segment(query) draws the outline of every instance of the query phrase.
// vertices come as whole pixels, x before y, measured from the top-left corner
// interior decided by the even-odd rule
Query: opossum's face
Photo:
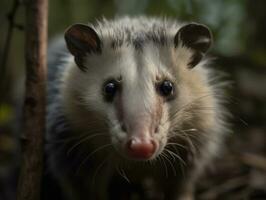
[[[118,52],[120,59],[110,63],[115,63],[112,67],[111,73],[103,73],[104,78],[101,85],[103,105],[106,109],[109,121],[111,140],[115,148],[125,156],[132,159],[143,160],[155,158],[163,149],[166,144],[169,127],[168,113],[169,105],[176,97],[177,90],[175,80],[165,66],[166,63],[162,63],[151,51],[155,47],[151,45],[144,48],[142,53],[137,53],[132,49],[124,50],[127,52]]]
[[[75,73],[79,74],[78,88],[85,100],[87,107],[83,108],[90,110],[103,116],[107,119],[110,141],[116,150],[126,158],[136,160],[148,160],[156,158],[164,149],[167,144],[171,129],[171,117],[172,109],[176,109],[182,100],[180,96],[181,82],[181,78],[179,79],[178,65],[185,65],[183,70],[187,70],[188,66],[192,67],[199,62],[199,57],[195,56],[191,59],[193,55],[191,52],[177,62],[176,59],[177,54],[176,49],[177,43],[183,35],[179,32],[173,40],[173,44],[162,46],[149,42],[142,46],[141,50],[137,50],[133,45],[123,45],[116,49],[106,48],[108,44],[103,42],[93,29],[82,25],[76,25],[69,30],[66,34],[66,38],[69,50],[75,57],[75,61],[81,70],[77,69]],[[209,45],[210,40],[198,41],[194,39],[194,43],[192,41],[182,41],[193,43],[188,45],[195,45],[196,42],[201,45]],[[202,52],[194,47],[199,56],[206,50]]]

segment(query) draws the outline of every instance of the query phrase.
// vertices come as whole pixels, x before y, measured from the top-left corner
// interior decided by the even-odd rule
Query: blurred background
[[[228,74],[228,78],[232,83],[227,92],[230,101],[228,107],[233,116],[231,120],[232,126],[232,132],[228,138],[224,151],[217,160],[214,166],[208,169],[197,188],[197,199],[235,199],[266,199],[266,13],[266,0],[127,0],[50,0],[49,5],[49,36],[50,40],[61,34],[70,25],[77,22],[82,23],[92,22],[102,17],[111,18],[118,15],[142,15],[170,17],[185,21],[193,21],[203,23],[209,26],[214,34],[214,46],[209,53],[216,58],[214,67]],[[15,189],[19,164],[20,140],[21,130],[19,126],[24,86],[24,72],[25,68],[24,53],[24,33],[23,29],[25,10],[23,4],[19,5],[15,17],[15,27],[12,32],[8,31],[8,25],[13,5],[13,0],[0,0],[0,7],[0,131],[0,200],[15,200]]]

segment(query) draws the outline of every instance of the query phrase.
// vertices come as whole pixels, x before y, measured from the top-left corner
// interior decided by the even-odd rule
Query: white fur
[[[214,85],[210,84],[210,72],[203,67],[207,64],[204,60],[191,70],[187,66],[191,58],[193,52],[180,44],[176,48],[174,44],[174,36],[182,25],[173,21],[151,18],[126,18],[128,17],[110,21],[104,20],[93,26],[102,41],[103,45],[101,54],[88,54],[83,64],[87,70],[84,72],[79,69],[71,58],[62,77],[62,83],[63,109],[67,118],[72,122],[75,127],[82,129],[92,129],[90,122],[86,123],[86,114],[91,112],[98,113],[108,119],[108,125],[110,141],[114,147],[123,154],[123,149],[124,141],[129,138],[128,133],[121,131],[121,122],[117,118],[115,105],[105,101],[102,94],[103,84],[108,78],[117,78],[122,77],[122,99],[124,112],[125,114],[124,119],[132,126],[136,125],[143,126],[150,123],[149,115],[154,111],[159,95],[155,88],[155,84],[158,78],[162,80],[167,79],[174,83],[177,94],[176,99],[170,102],[164,102],[162,106],[162,116],[159,123],[159,133],[152,136],[155,140],[159,147],[156,153],[152,158],[156,158],[164,149],[167,144],[167,138],[173,134],[179,135],[175,130],[182,131],[183,125],[187,123],[197,131],[198,126],[205,128],[208,136],[213,139],[207,140],[202,150],[205,154],[194,161],[198,163],[198,168],[190,173],[196,177],[203,167],[217,150],[218,151],[224,128],[223,115],[220,111],[221,104],[215,96],[218,90]],[[130,31],[133,39],[143,32],[152,31],[154,26],[158,26],[163,27],[166,32],[167,40],[165,45],[156,44],[151,41],[144,44],[142,49],[137,51],[125,38],[119,48],[111,49],[111,41],[120,34],[126,37],[124,31],[126,26]],[[191,111],[195,106],[208,107],[212,108],[207,110]],[[173,120],[168,118],[178,110],[180,110],[177,116]],[[196,116],[200,116],[199,121],[193,121]],[[148,129],[145,134],[149,135]],[[92,117],[89,113],[88,118]]]

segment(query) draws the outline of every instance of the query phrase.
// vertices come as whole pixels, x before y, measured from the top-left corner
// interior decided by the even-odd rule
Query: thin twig
[[[241,153],[240,159],[243,163],[247,165],[261,170],[266,171],[266,158],[262,156],[250,153],[243,153],[242,155]]]
[[[244,186],[248,185],[247,180],[249,179],[247,175],[246,175],[238,177],[234,178],[233,178],[220,185],[216,186],[211,186],[213,187],[209,190],[200,195],[200,199],[215,199],[219,196],[224,193],[228,193],[228,192],[240,187],[246,187]]]
[[[7,15],[8,24],[7,33],[3,49],[3,51],[0,68],[0,74],[2,77],[0,80],[0,84],[1,86],[0,91],[5,90],[6,85],[4,84],[6,72],[8,57],[10,49],[12,39],[14,28],[18,28],[20,31],[22,28],[22,26],[15,23],[15,19],[18,9],[22,2],[21,0],[14,0],[13,3],[12,7],[10,11]]]

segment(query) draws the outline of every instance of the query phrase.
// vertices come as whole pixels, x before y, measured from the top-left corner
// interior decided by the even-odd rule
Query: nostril
[[[126,127],[124,123],[122,123],[121,126],[121,130],[125,132],[127,132],[127,131]]]
[[[159,127],[157,125],[154,132],[154,133],[158,133],[159,131]]]
[[[127,142],[127,148],[126,146],[129,155],[134,158],[139,159],[147,159],[151,157],[155,153],[156,149],[156,144],[153,139],[147,140],[142,140],[135,138],[131,139]]]

